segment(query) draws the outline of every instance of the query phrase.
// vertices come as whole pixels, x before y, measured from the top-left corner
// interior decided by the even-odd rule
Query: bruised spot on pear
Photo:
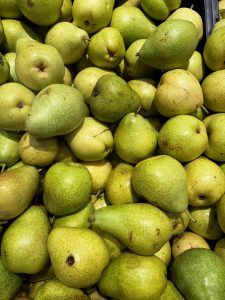
[[[17,105],[17,107],[21,109],[22,108],[24,107],[24,103],[23,102],[19,102]]]
[[[69,255],[66,260],[66,264],[69,266],[73,266],[75,262],[74,256],[73,255]]]

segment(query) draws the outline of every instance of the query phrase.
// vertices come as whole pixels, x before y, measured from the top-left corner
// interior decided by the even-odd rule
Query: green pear
[[[131,181],[132,173],[134,168],[132,165],[125,163],[119,163],[112,171],[107,180],[105,186],[105,193],[108,201],[112,204],[117,204],[134,203],[139,201],[138,197],[134,191]]]
[[[154,300],[158,300],[165,288],[167,283],[166,272],[166,266],[160,259],[155,256],[143,256],[128,252],[124,252],[119,256],[112,260],[110,262],[103,272],[98,283],[98,288],[101,294],[113,298],[127,300],[149,299]]]
[[[223,151],[225,144],[225,113],[214,113],[216,114],[211,114],[205,117],[203,121],[204,125],[205,124],[208,136],[208,145],[204,153],[204,155],[210,159],[218,161],[225,161],[225,152]]]
[[[179,291],[170,280],[167,280],[167,283],[166,287],[160,297],[159,300],[172,300],[170,299],[177,300],[184,300],[183,296],[182,295]]]
[[[21,167],[25,165],[22,161],[23,160],[20,160],[11,166],[7,168],[7,171],[15,169]]]
[[[92,92],[92,95],[90,99],[90,108],[92,113],[97,120],[111,123],[116,122],[120,120],[127,114],[131,112],[136,112],[140,106],[141,100],[138,94],[132,90],[124,79],[117,75],[106,74],[99,78]]]
[[[70,22],[72,19],[72,0],[63,0],[63,3],[61,7],[61,10],[59,18],[57,22],[65,22],[63,21]]]
[[[0,173],[0,220],[8,220],[18,216],[26,209],[36,194],[39,184],[39,176],[38,172],[36,168],[32,166],[23,166],[18,168]]]
[[[35,298],[36,293],[40,286],[46,282],[45,280],[40,280],[42,281],[35,282],[31,282],[29,286],[29,289],[27,295],[28,293],[29,300],[34,300]],[[22,300],[21,298],[20,300]]]
[[[149,117],[147,118],[150,123],[157,132],[159,132],[163,125],[167,119],[166,119],[161,116],[156,116],[158,117]]]
[[[58,84],[62,83],[64,76],[65,72],[65,68],[63,60],[58,50],[54,47],[50,45],[44,44],[35,41],[33,42],[29,42],[24,45],[20,46],[16,51],[16,55],[15,66],[16,74],[19,80],[22,84],[35,91],[39,91],[47,86],[51,84]],[[23,58],[26,57],[26,60]]]
[[[45,282],[47,280],[51,279],[55,277],[54,271],[50,260],[47,265],[39,272],[35,274],[27,274],[27,278],[28,282],[32,283]]]
[[[225,234],[225,195],[222,195],[222,197],[220,199],[216,204],[217,218],[219,225]]]
[[[4,30],[1,18],[1,15],[0,18],[0,46],[4,38]]]
[[[135,164],[149,157],[153,156],[157,146],[157,133],[150,123],[144,117],[137,113],[128,113],[119,123],[115,131],[114,136],[114,144],[115,150],[120,158],[128,163]]]
[[[194,249],[190,249],[184,252],[177,257],[173,263],[171,269],[172,277],[172,281],[175,285],[181,292],[187,300],[203,300],[207,299],[222,300],[224,297],[225,275],[225,265],[222,259],[211,250],[202,248],[198,248]]]
[[[225,237],[223,237],[217,241],[214,248],[214,252],[221,257],[224,261],[225,263]]]
[[[158,85],[156,91],[154,101],[157,111],[162,115],[168,118],[172,117],[176,115],[185,114],[190,114],[196,111],[199,107],[203,105],[203,94],[200,83],[194,75],[188,71],[181,69],[176,69],[165,72],[161,77]]]
[[[122,251],[126,248],[121,242],[112,236],[112,235],[105,232],[97,231],[98,234],[102,237],[105,242],[107,246],[109,251],[110,259],[112,259],[120,255],[121,255]]]
[[[103,123],[99,121],[92,117],[85,117],[83,123],[75,130],[69,134],[64,136],[66,142],[70,149],[76,157],[84,161],[95,161],[104,159],[112,150],[113,146],[113,137],[112,133],[108,127]]]
[[[37,291],[35,296],[35,300],[55,300],[59,299],[64,300],[80,300],[78,299],[86,300],[90,299],[82,290],[69,287],[60,282],[59,280],[54,278],[54,279],[47,280],[46,282],[39,287]]]
[[[206,70],[204,61],[203,57],[201,53],[197,51],[194,51],[194,52],[188,61],[183,68],[191,73],[196,77],[199,82],[201,82],[205,76]]]
[[[133,171],[132,178],[132,182],[134,189],[139,196],[142,197],[151,204],[155,205],[168,212],[179,213],[183,212],[187,209],[188,205],[188,201],[187,178],[185,170],[181,163],[175,159],[167,155],[157,155],[150,158],[143,160],[136,165]]]
[[[140,61],[152,67],[156,68],[160,70],[167,70],[179,68],[183,66],[190,58],[196,49],[198,44],[198,40],[197,31],[193,23],[189,21],[185,20],[174,19],[170,19],[165,21],[158,25],[154,32],[151,33],[139,51]]]
[[[171,235],[175,236],[184,232],[188,225],[189,221],[188,210],[187,211],[180,213],[175,213],[167,212],[167,214],[170,219],[172,223],[173,230],[173,234]]]
[[[176,10],[180,7],[181,3],[181,0],[159,0],[161,1],[154,0],[150,1],[144,0],[140,0],[140,5],[144,12],[152,18],[156,20],[162,21],[168,18],[169,15],[172,10]]]
[[[191,217],[190,222],[189,220],[188,228],[195,233],[206,239],[211,240],[217,240],[223,236],[224,234],[218,222],[217,215],[217,211],[216,206],[212,205],[214,206],[198,207],[189,207],[189,213]]]
[[[9,64],[4,55],[0,52],[0,85],[1,85],[7,82],[9,78],[10,74],[10,68]]]
[[[161,259],[165,264],[168,267],[170,263],[171,259],[171,250],[170,241],[169,241],[165,243],[154,255]]]
[[[166,214],[158,208],[148,203],[131,203],[129,204],[117,204],[103,207],[95,211],[94,216],[89,218],[92,223],[92,230],[99,230],[110,234],[118,240],[134,253],[142,255],[153,255],[172,237],[172,224]],[[149,242],[145,243],[147,239]]]
[[[127,48],[135,41],[139,39],[147,39],[150,33],[155,30],[156,26],[152,20],[145,15],[143,11],[139,8],[134,6],[127,6],[123,5],[117,7],[113,10],[111,19],[110,26],[115,28],[119,30],[124,39],[125,47]]]
[[[48,249],[56,277],[64,284],[70,287],[77,288],[83,288],[92,286],[97,283],[103,270],[108,264],[110,259],[109,256],[109,252],[107,246],[102,238],[96,233],[94,231],[87,228],[79,228],[63,227],[64,226],[55,228],[50,232],[47,245],[48,245]]]
[[[115,1],[116,0],[108,0],[104,1],[98,0],[77,0],[73,2],[72,13],[73,19],[76,25],[81,28],[85,30],[90,34],[96,33],[96,32],[105,27],[108,25],[111,19],[113,8]]]
[[[13,19],[17,19],[22,17],[22,14],[18,7],[17,2],[17,0],[0,0],[0,17],[5,18]]]
[[[14,296],[16,296],[16,294],[22,285],[22,277],[8,270],[4,265],[1,256],[0,258],[0,300],[8,300],[13,299]]]
[[[88,45],[89,38],[88,33],[84,30],[80,28],[69,22],[59,22],[50,28],[45,37],[45,43],[54,47],[58,50],[63,59],[64,64],[72,64],[78,62],[84,54]]]
[[[18,148],[19,142],[21,136],[19,133],[6,131],[0,129],[0,165],[12,166],[14,164],[20,159]]]
[[[224,27],[225,23],[225,19],[220,19],[219,21],[215,23],[212,29],[211,33],[212,33],[221,28],[222,27]],[[223,0],[218,1],[220,2]]]
[[[58,19],[60,15],[61,9],[63,2],[63,0],[50,0],[47,2],[43,0],[31,0],[25,1],[21,0],[17,0],[17,4],[19,8],[23,15],[33,23],[36,24],[43,26],[49,26],[55,23]]]
[[[68,67],[65,66],[65,73],[63,79],[63,84],[65,84],[71,86],[72,86],[73,82],[73,80],[71,72],[68,68]]]
[[[211,205],[217,202],[225,192],[225,175],[221,168],[214,162],[209,159],[205,157],[198,157],[184,166],[187,175],[188,185],[188,191],[189,205],[194,206],[206,206]]]
[[[63,84],[53,84],[46,87],[39,92],[34,98],[31,109],[26,119],[26,126],[29,133],[35,137],[44,138],[68,134],[74,130],[83,122],[85,109],[84,105],[84,101],[82,96],[80,92],[71,86]]]
[[[92,180],[91,175],[87,168],[80,163],[70,162],[59,162],[52,165],[47,171],[44,178],[44,202],[45,206],[49,212],[56,216],[63,216],[67,214],[73,213],[87,204],[90,199],[91,192],[92,186]]]
[[[109,299],[100,294],[96,287],[95,287],[94,291],[92,288],[90,291],[89,293],[88,291],[88,294],[91,300],[105,300]]]
[[[49,256],[47,248],[47,242],[50,226],[49,220],[47,215],[43,208],[38,206],[32,205],[24,212],[12,223],[10,225],[4,233],[1,245],[1,254],[4,265],[12,272],[17,273],[22,273],[33,274],[37,273],[43,269],[49,260]]]
[[[88,45],[87,52],[89,58],[92,63],[96,66],[102,68],[114,68],[118,66],[121,62],[125,54],[125,47],[123,38],[119,30],[115,28],[111,27],[106,27],[93,34]]]
[[[19,82],[19,81],[16,74],[15,67],[15,63],[16,53],[14,52],[9,52],[5,54],[5,58],[7,61],[9,65],[10,71],[8,82]]]

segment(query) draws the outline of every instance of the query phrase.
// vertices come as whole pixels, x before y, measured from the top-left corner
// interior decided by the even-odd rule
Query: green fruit
[[[216,206],[217,216],[218,221],[219,225],[225,234],[225,195],[222,195],[222,196],[219,201],[218,201]]]
[[[10,74],[10,67],[8,62],[5,57],[5,56],[0,53],[0,85],[1,85],[7,82],[9,78]]]
[[[21,136],[19,133],[11,132],[3,130],[0,130],[0,165],[12,166],[14,164],[20,159],[18,148],[19,142]]]
[[[0,17],[12,19],[22,18],[22,14],[19,9],[17,5],[17,0],[0,0]]]
[[[159,300],[184,300],[183,296],[182,295],[179,291],[170,280],[167,280],[167,284],[166,287],[160,297]]]

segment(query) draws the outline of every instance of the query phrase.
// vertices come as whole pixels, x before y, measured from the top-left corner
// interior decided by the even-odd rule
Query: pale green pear
[[[63,79],[63,84],[65,84],[71,86],[72,86],[73,82],[72,74],[70,70],[69,71],[68,67],[65,66],[65,73]]]
[[[22,161],[23,160],[20,160],[11,166],[7,168],[7,171],[15,169],[21,167],[25,165]]]
[[[216,208],[217,214],[217,218],[219,225],[225,234],[225,195],[222,195],[222,196],[218,202],[217,201]]]
[[[112,14],[115,1],[116,0],[104,0],[106,1],[98,0],[77,0],[73,2],[72,13],[73,19],[75,24],[79,27],[83,29],[89,33],[87,34],[92,34],[107,26],[110,22]]]
[[[34,197],[37,191],[39,184],[39,176],[38,172],[36,168],[32,166],[23,166],[18,168],[0,173],[0,220],[8,220],[16,217],[22,213],[28,206]]]
[[[27,1],[21,0],[17,0],[17,4],[19,8],[23,15],[33,23],[36,24],[43,26],[49,26],[55,23],[58,19],[60,15],[61,9],[63,2],[63,0],[50,0],[47,2],[43,0],[31,0]]]
[[[93,289],[95,290],[91,289],[88,293],[91,300],[106,300],[109,299],[105,297],[101,294],[99,292],[97,288]]]
[[[4,30],[1,18],[0,19],[0,46],[4,38]]]
[[[202,54],[198,51],[194,51],[194,52],[188,61],[183,68],[191,73],[197,78],[199,82],[201,82],[205,76],[206,71],[205,64]]]
[[[145,299],[158,300],[165,288],[167,283],[166,270],[166,266],[160,259],[155,256],[143,256],[135,254],[131,252],[124,252],[119,256],[112,260],[104,270],[98,282],[98,288],[101,294],[113,298],[127,300],[134,300]]]
[[[69,22],[59,22],[50,28],[45,37],[45,43],[54,47],[58,50],[63,59],[65,65],[75,63],[81,59],[85,52],[88,45],[89,38],[88,33],[84,30],[80,28]]]
[[[62,21],[70,22],[72,19],[72,4],[73,6],[72,0],[63,0],[63,3],[61,7],[61,10],[59,18],[57,22],[64,22]]]
[[[44,138],[68,134],[74,130],[83,122],[84,118],[84,114],[85,110],[83,97],[80,92],[71,86],[63,84],[53,84],[49,85],[40,91],[34,98],[31,109],[26,119],[26,126],[29,133],[35,137]]]
[[[54,270],[56,277],[64,284],[70,287],[77,288],[86,288],[95,285],[98,281],[104,268],[108,265],[110,258],[107,246],[102,238],[96,233],[94,231],[87,228],[79,228],[63,227],[64,226],[55,228],[50,232],[48,240],[48,249]]]
[[[152,20],[145,15],[143,11],[139,8],[134,6],[127,6],[123,5],[117,7],[113,10],[111,19],[110,26],[115,28],[119,30],[124,39],[125,47],[127,48],[135,41],[139,39],[147,39],[150,33],[155,30],[156,26]]]
[[[120,255],[121,255],[122,251],[127,248],[121,243],[121,242],[110,234],[109,234],[105,232],[97,231],[98,234],[102,237],[105,242],[107,246],[109,251],[110,259],[112,259]]]
[[[0,0],[0,17],[5,18],[13,19],[17,19],[22,17],[22,14],[18,7],[17,2],[17,0]]]
[[[160,297],[159,300],[172,300],[170,299],[177,300],[184,300],[184,297],[182,295],[172,282],[173,281],[167,280],[167,284],[166,287]]]
[[[167,155],[157,155],[150,158],[143,160],[136,165],[133,171],[132,178],[132,182],[134,189],[139,196],[142,197],[151,204],[155,205],[168,212],[179,213],[183,212],[187,210],[188,204],[188,199],[187,176],[184,168],[180,162],[173,158]]]
[[[167,241],[154,255],[161,259],[165,264],[168,267],[170,263],[171,259],[171,250],[170,241]]]
[[[15,63],[16,53],[14,52],[9,52],[5,54],[5,59],[6,59],[8,63],[10,68],[10,72],[8,82],[19,82],[19,81],[16,74],[15,67]]]
[[[43,282],[47,280],[51,279],[55,277],[54,271],[50,260],[45,267],[39,272],[35,274],[29,274],[28,273],[27,278],[30,283],[38,283]]]
[[[4,55],[0,52],[0,85],[1,85],[5,83],[9,80],[10,72],[10,68],[9,64]]]
[[[20,159],[18,147],[20,138],[21,138],[21,134],[15,132],[11,132],[3,130],[0,129],[0,165],[3,165],[10,166],[14,164]]]
[[[35,294],[36,296],[37,291],[41,285],[45,283],[45,280],[40,280],[42,281],[35,282],[31,282],[29,286],[28,294],[29,300],[34,300],[35,298]],[[21,298],[20,300],[22,300]]]
[[[225,19],[220,19],[219,21],[215,23],[212,29],[211,33],[212,33],[221,28],[222,27],[224,27],[225,23]]]
[[[221,257],[224,261],[225,263],[225,237],[223,237],[217,241],[214,248],[214,252]]]
[[[95,211],[94,215],[89,219],[92,223],[92,230],[99,230],[110,234],[121,242],[125,246],[133,252],[142,255],[153,255],[172,237],[172,223],[165,213],[157,207],[147,203],[131,203],[127,204],[116,204],[103,207]],[[147,239],[149,242],[145,243]]]
[[[172,212],[167,213],[167,214],[170,219],[172,223],[173,231],[173,236],[175,236],[184,232],[188,225],[189,221],[188,210],[187,211],[180,213],[170,213]]]
[[[108,126],[92,117],[85,117],[83,123],[74,131],[69,134],[64,136],[66,142],[73,154],[78,158],[84,161],[95,161],[104,159],[112,151],[113,145],[113,137],[112,133],[108,127]]]
[[[50,228],[50,224],[46,213],[42,207],[38,206],[32,205],[12,223],[10,225],[4,233],[2,240],[1,247],[1,254],[3,262],[7,269],[15,273],[21,273],[34,274],[39,272],[45,267],[49,260],[49,256],[47,248],[47,241]]]

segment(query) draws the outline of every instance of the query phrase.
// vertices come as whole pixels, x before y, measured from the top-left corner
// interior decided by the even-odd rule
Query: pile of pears
[[[208,37],[204,31],[204,13],[199,0],[177,0],[0,0],[0,250],[0,300],[224,300],[225,294],[225,54],[225,0],[219,1],[219,17]]]

